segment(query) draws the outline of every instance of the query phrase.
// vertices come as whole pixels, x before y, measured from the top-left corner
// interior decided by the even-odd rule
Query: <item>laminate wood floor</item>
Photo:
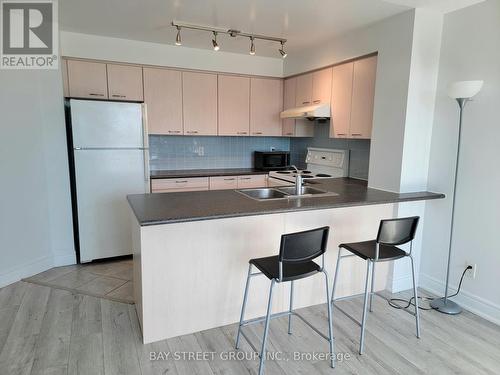
[[[234,353],[235,324],[146,345],[142,345],[140,331],[134,305],[25,282],[18,282],[0,290],[0,374],[53,374],[129,374],[133,375],[160,374],[182,375],[187,374],[256,374],[259,362],[250,355],[241,360],[226,359]],[[374,298],[374,312],[369,314],[367,324],[366,353],[362,356],[357,355],[359,328],[336,309],[334,326],[337,352],[344,353],[345,359],[333,370],[329,368],[328,361],[320,358],[306,358],[302,360],[268,360],[265,374],[500,374],[500,328],[466,311],[459,316],[446,316],[433,311],[422,311],[422,339],[417,339],[414,334],[414,319],[410,314],[390,308],[383,299]],[[297,318],[293,319],[293,335],[287,335],[287,318],[282,318],[271,321],[268,345],[270,352],[296,353],[304,357],[328,351],[328,343]],[[326,331],[326,306],[321,305],[300,310],[301,314],[308,318],[321,330]],[[361,300],[338,302],[345,310],[359,316],[361,311]],[[262,333],[262,325],[255,325],[247,328],[248,335],[257,347]],[[251,354],[251,347],[243,340],[241,350]]]

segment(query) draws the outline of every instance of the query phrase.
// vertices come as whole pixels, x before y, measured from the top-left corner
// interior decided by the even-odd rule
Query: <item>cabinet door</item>
[[[353,68],[354,64],[352,62],[333,67],[332,85],[330,137],[337,138],[347,138],[349,133],[351,118],[352,89],[353,73]]]
[[[109,99],[128,101],[143,101],[143,90],[142,67],[125,65],[107,64],[108,87]]]
[[[250,132],[252,136],[282,136],[282,122],[280,118],[280,113],[283,107],[283,84],[282,80],[274,79],[251,78],[250,111]]]
[[[237,182],[237,186],[239,189],[246,188],[253,188],[266,187],[267,185],[267,175],[241,175],[243,176],[238,176]]]
[[[330,103],[331,98],[332,82],[332,68],[327,68],[313,73],[313,81],[312,86],[313,90],[312,97],[312,104],[319,104]]]
[[[374,99],[377,62],[377,56],[372,57],[360,60],[354,62],[354,68],[353,85],[350,136],[353,138],[367,139],[371,138],[373,118]]]
[[[230,135],[249,136],[250,107],[250,78],[234,76],[218,75],[218,135]]]
[[[297,80],[295,77],[284,80],[284,104],[283,106],[284,110],[289,109],[295,107],[296,95],[296,86]],[[295,119],[283,119],[282,136],[295,136]]]
[[[75,98],[107,99],[108,95],[106,64],[102,63],[72,60],[67,60],[69,96]]]
[[[217,135],[217,75],[211,74],[188,72],[183,72],[183,109],[184,135]]]
[[[208,190],[209,188],[209,177],[197,177],[195,178],[181,178],[155,179],[151,180],[151,189],[152,193],[169,192],[201,191]]]
[[[223,176],[219,177],[210,177],[210,190],[220,190],[237,189],[237,176]]]
[[[182,116],[182,73],[179,71],[163,69],[149,68],[143,68],[144,88],[144,100],[147,106],[148,124],[149,134],[182,135],[183,131]]]
[[[312,105],[312,97],[313,77],[313,73],[309,73],[296,77],[297,82],[296,85],[296,106]]]

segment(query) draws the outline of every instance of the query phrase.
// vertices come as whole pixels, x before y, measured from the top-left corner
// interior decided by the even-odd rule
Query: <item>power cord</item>
[[[396,309],[406,309],[411,306],[415,306],[414,300],[414,297],[411,297],[409,300],[397,298],[392,298],[388,300],[388,304],[392,307]],[[460,291],[463,280],[466,273],[469,269],[473,269],[470,265],[466,267],[461,276],[458,288],[456,293],[452,295],[448,296],[448,298],[454,297],[458,295]],[[426,301],[431,301],[437,298],[425,297],[418,297],[419,300]],[[429,308],[419,306],[420,310],[428,311],[434,309],[431,307],[427,307]],[[401,305],[396,302],[402,302],[407,304],[405,305]]]

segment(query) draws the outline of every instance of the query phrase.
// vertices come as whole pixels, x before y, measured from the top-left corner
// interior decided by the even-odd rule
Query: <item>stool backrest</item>
[[[301,232],[286,234],[282,235],[279,256],[279,261],[285,263],[301,263],[309,261],[319,256],[324,254],[326,250],[329,232],[329,227],[328,226]]]
[[[381,220],[377,237],[377,243],[382,244],[395,246],[407,243],[414,239],[419,220],[418,215],[413,217],[399,218],[393,219]]]

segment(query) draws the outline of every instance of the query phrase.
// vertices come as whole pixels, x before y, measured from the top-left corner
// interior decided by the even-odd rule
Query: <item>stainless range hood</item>
[[[291,108],[284,111],[279,114],[281,119],[293,118],[297,119],[306,118],[311,120],[320,119],[325,119],[330,118],[330,104],[319,104],[313,105]]]

